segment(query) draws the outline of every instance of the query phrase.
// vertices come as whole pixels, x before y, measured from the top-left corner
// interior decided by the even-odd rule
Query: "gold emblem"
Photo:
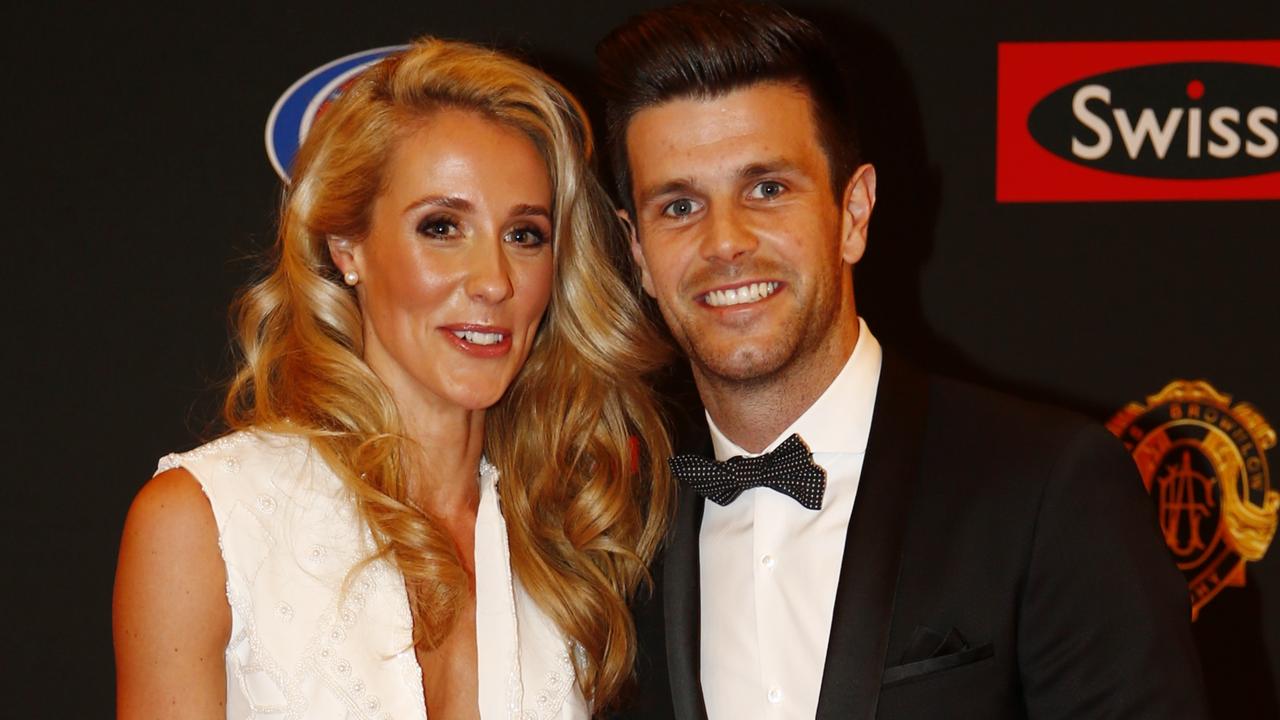
[[[1160,527],[1180,569],[1187,578],[1194,621],[1202,607],[1226,587],[1245,585],[1245,564],[1263,558],[1276,532],[1280,493],[1271,488],[1265,452],[1276,445],[1277,435],[1258,411],[1248,403],[1232,403],[1232,397],[1218,391],[1206,381],[1176,380],[1146,399],[1146,404],[1131,403],[1112,418],[1107,428],[1121,439],[1136,461],[1146,487],[1156,502]]]

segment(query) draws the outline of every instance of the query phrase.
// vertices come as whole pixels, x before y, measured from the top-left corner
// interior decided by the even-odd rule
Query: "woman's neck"
[[[411,442],[406,463],[408,482],[408,496],[418,507],[438,517],[454,517],[473,513],[479,501],[478,470],[484,444],[484,411],[407,402],[397,402],[406,435]]]

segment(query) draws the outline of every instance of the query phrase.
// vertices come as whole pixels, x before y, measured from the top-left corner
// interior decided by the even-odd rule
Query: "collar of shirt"
[[[792,434],[799,434],[812,453],[863,453],[866,449],[882,358],[881,347],[863,319],[859,317],[859,335],[853,351],[845,365],[820,396],[807,410],[769,444],[763,452],[771,451]],[[718,428],[708,413],[706,417],[716,459],[722,461],[732,457],[764,454],[746,452],[726,437]]]

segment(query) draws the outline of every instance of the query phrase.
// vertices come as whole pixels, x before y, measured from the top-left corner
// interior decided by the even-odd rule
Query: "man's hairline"
[[[621,209],[635,222],[638,210],[634,177],[630,155],[629,134],[635,118],[639,113],[682,100],[714,101],[734,93],[766,85],[773,85],[787,88],[797,91],[807,100],[810,111],[810,121],[815,140],[826,161],[829,173],[834,181],[835,170],[835,158],[824,141],[817,100],[812,86],[800,73],[775,77],[764,77],[718,89],[699,87],[665,97],[657,101],[637,106],[627,114],[619,137],[613,141],[622,145],[626,187]],[[856,173],[856,164],[840,182],[840,188],[846,186]],[[838,204],[841,199],[833,180],[832,185],[834,199]]]

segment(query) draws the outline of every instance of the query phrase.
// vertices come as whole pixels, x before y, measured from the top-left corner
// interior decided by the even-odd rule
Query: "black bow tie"
[[[813,510],[821,509],[826,480],[826,471],[813,462],[811,452],[798,435],[793,434],[772,451],[756,457],[737,456],[722,462],[711,460],[692,454],[677,455],[668,461],[674,475],[706,498],[723,506],[733,501],[745,490],[756,487],[768,487],[794,499],[804,507]]]

